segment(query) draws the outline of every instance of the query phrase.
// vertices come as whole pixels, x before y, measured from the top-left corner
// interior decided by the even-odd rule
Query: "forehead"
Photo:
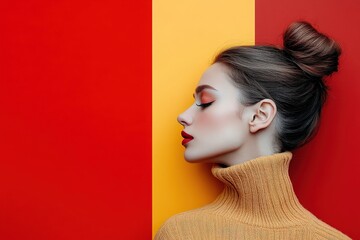
[[[198,86],[203,85],[209,85],[213,87],[217,90],[221,91],[221,90],[233,92],[237,92],[237,89],[233,83],[233,80],[229,77],[228,72],[229,74],[229,70],[224,64],[218,63],[216,63],[212,65],[204,72],[198,84]]]

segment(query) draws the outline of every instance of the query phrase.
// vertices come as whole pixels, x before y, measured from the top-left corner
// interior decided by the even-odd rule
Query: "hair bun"
[[[332,73],[337,71],[338,67],[338,59],[341,53],[341,48],[334,40],[319,32],[310,24],[306,22],[295,22],[288,27],[283,36],[284,46],[284,51],[291,56],[292,60],[304,71],[312,76],[319,77],[330,75]]]

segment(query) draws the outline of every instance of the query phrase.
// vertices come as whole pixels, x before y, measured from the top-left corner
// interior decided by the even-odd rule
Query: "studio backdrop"
[[[359,4],[354,0],[281,1],[253,0],[205,1],[142,0],[138,1],[93,0],[83,1],[5,0],[0,3],[0,225],[0,239],[12,240],[25,239],[52,240],[85,239],[151,239],[164,221],[174,214],[202,206],[212,201],[223,188],[211,174],[209,165],[185,163],[180,133],[182,127],[176,121],[177,116],[193,102],[192,93],[202,73],[211,63],[217,52],[234,45],[281,44],[281,32],[294,20],[306,20],[338,41],[343,50],[338,73],[327,79],[330,90],[328,100],[324,108],[319,132],[312,142],[295,152],[291,165],[290,175],[301,203],[319,218],[353,238],[360,238],[357,222],[360,211],[359,177],[360,173],[357,152],[360,133],[357,106],[360,89],[360,64]]]

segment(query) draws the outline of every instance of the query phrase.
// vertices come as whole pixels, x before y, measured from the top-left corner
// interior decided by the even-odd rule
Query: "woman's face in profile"
[[[231,159],[238,154],[249,135],[249,117],[245,107],[240,102],[241,95],[239,90],[233,83],[227,73],[228,70],[226,66],[220,63],[215,63],[207,69],[201,78],[194,94],[195,102],[188,109],[178,116],[178,122],[184,126],[182,136],[184,137],[183,144],[185,148],[185,159],[189,162],[207,162],[226,163],[227,159]]]

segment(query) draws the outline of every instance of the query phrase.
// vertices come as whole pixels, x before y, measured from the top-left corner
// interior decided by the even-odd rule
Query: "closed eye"
[[[208,107],[215,101],[213,101],[208,103],[204,103],[198,104],[196,102],[196,106],[203,108],[203,109]]]

